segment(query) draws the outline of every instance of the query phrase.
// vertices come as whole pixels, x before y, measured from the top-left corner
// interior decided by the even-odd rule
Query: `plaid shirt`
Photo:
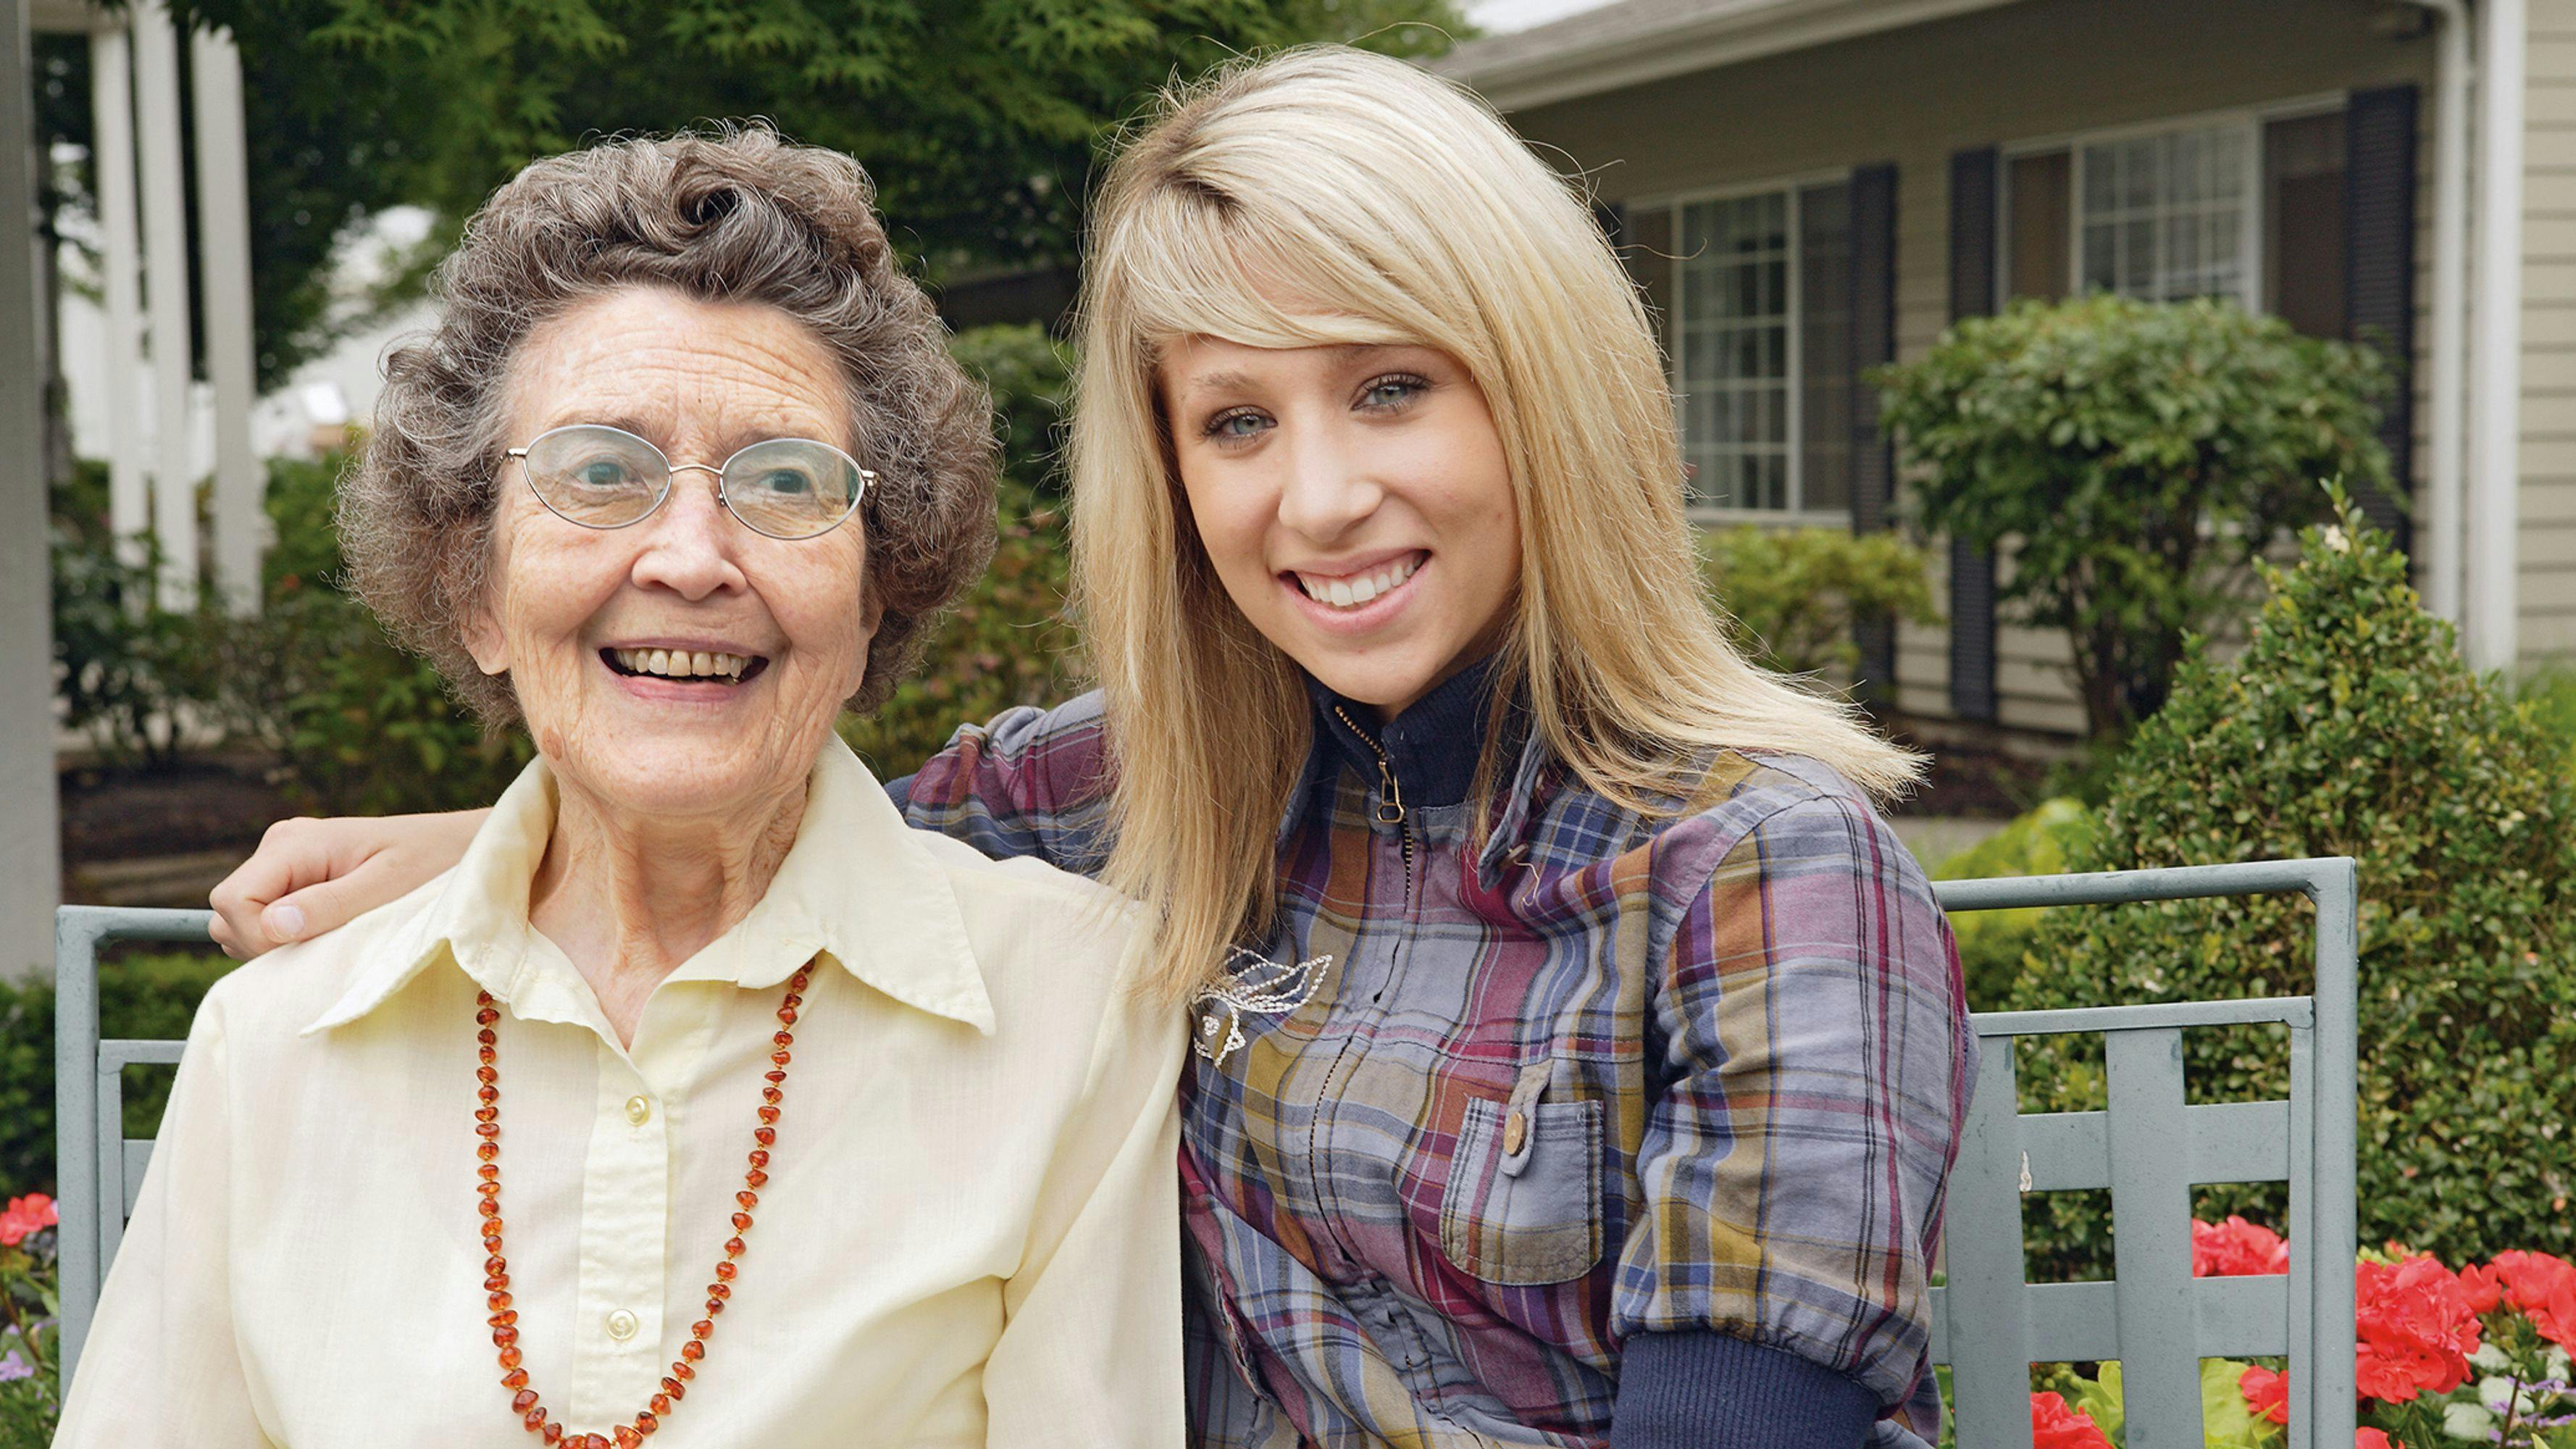
[[[1303,1003],[1274,1013],[1202,1006],[1203,1048],[1239,1025],[1244,1044],[1218,1061],[1196,1058],[1182,1088],[1193,1434],[1209,1446],[1607,1445],[1623,1339],[1643,1332],[1711,1330],[1789,1352],[1857,1380],[1882,1404],[1876,1449],[1919,1449],[1938,1437],[1939,1399],[1928,1362],[1926,1278],[1975,1056],[1950,931],[1916,862],[1850,784],[1804,757],[1719,753],[1697,813],[1651,821],[1590,792],[1535,738],[1523,746],[1482,841],[1469,803],[1424,804],[1393,724],[1383,772],[1372,741],[1319,712],[1318,741],[1278,832],[1279,925],[1265,955],[1280,967],[1330,956]],[[1106,854],[1101,708],[1095,695],[967,728],[910,783],[909,818],[984,848],[1094,872]],[[1399,823],[1381,793],[1389,776],[1407,800]]]

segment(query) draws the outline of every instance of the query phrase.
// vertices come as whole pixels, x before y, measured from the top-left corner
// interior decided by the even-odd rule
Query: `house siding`
[[[1603,200],[1624,202],[1891,160],[1898,166],[1897,356],[1922,356],[1949,320],[1949,165],[1953,151],[2409,83],[2419,87],[2415,477],[2424,478],[2427,360],[2437,49],[2430,34],[2395,39],[2373,26],[2379,7],[2341,0],[2028,0],[2015,5],[1517,112],[1511,121],[1530,141],[1579,165]],[[2554,385],[2576,389],[2576,87],[2551,99],[2560,172],[2545,172],[2539,104],[2533,108],[2533,223],[2557,227],[2566,272],[2549,284],[2571,300],[2552,318]],[[2054,732],[2080,732],[2084,716],[2067,680],[2070,646],[2062,633],[2005,626],[1997,632],[1997,704],[2001,724]],[[1949,716],[1947,630],[1906,625],[1898,637],[1898,704],[1911,715]],[[2526,555],[2525,648],[2576,648],[2576,570],[2545,572]],[[2526,444],[2526,525],[2542,493],[2576,531],[2576,431],[2563,431],[2550,454]],[[2568,40],[2532,66],[2576,79],[2576,0],[2535,0]],[[1947,548],[1934,555],[1935,597],[1947,598]],[[2559,184],[2553,210],[2540,201],[2543,176]],[[2526,343],[2538,357],[2545,346],[2537,326]]]
[[[2518,650],[2526,663],[2576,654],[2576,0],[2531,0],[2525,123],[2524,274],[2523,359],[2518,549]]]

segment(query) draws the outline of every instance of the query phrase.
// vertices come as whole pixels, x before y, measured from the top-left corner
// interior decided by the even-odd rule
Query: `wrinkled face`
[[[800,792],[841,703],[859,687],[879,611],[864,600],[865,529],[856,517],[815,538],[781,541],[747,529],[719,504],[713,473],[675,471],[669,497],[645,519],[618,529],[588,529],[547,511],[516,460],[497,479],[490,585],[465,642],[485,672],[508,671],[534,741],[561,776],[613,808],[650,816],[719,816]],[[534,328],[513,359],[509,398],[513,447],[569,423],[604,423],[649,440],[675,464],[721,464],[737,450],[768,438],[807,437],[850,449],[840,369],[819,341],[788,315],[769,306],[711,303],[640,286],[609,293]]]
[[[1486,397],[1462,364],[1425,347],[1341,346],[1263,350],[1200,336],[1167,346],[1158,378],[1183,486],[1203,545],[1230,597],[1263,634],[1327,687],[1393,716],[1499,642],[1520,577],[1520,534],[1509,471]]]

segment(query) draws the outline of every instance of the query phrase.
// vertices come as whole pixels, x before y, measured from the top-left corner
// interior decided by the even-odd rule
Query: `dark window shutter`
[[[1888,527],[1894,472],[1892,449],[1880,425],[1877,392],[1862,380],[1865,371],[1895,360],[1897,167],[1890,162],[1855,167],[1850,180],[1850,346],[1852,373],[1850,500],[1852,524],[1857,533]],[[1895,686],[1895,636],[1892,622],[1863,623],[1856,631],[1862,696],[1892,705]]]
[[[1949,586],[1950,699],[1953,712],[1963,720],[1993,721],[1998,717],[1995,561],[1991,551],[1952,541]],[[1987,147],[1955,153],[1950,164],[1950,319],[1992,314],[1997,308],[1998,235],[1997,230],[1998,149]]]
[[[2406,500],[2412,499],[2414,308],[2417,165],[2417,90],[2412,85],[2354,92],[2349,96],[2345,133],[2346,318],[2350,337],[2379,345],[2389,361],[2395,390],[2384,400],[2379,436],[2389,454],[2396,497],[2366,489],[2359,500],[2371,522],[2390,531],[2403,547],[2412,547]]]

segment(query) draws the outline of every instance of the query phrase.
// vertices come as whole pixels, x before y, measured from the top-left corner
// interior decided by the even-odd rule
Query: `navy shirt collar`
[[[1308,675],[1305,680],[1316,711],[1315,726],[1319,739],[1366,779],[1379,778],[1381,752],[1408,808],[1458,805],[1467,799],[1491,722],[1491,684],[1495,663],[1490,655],[1461,670],[1383,725],[1375,708],[1339,695]]]

